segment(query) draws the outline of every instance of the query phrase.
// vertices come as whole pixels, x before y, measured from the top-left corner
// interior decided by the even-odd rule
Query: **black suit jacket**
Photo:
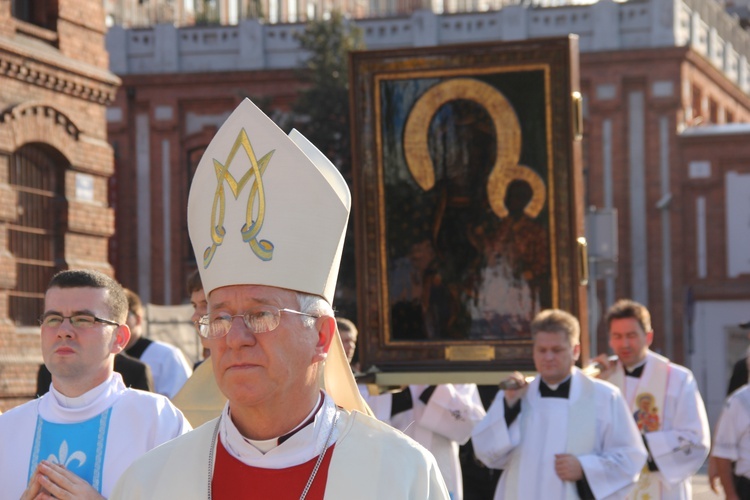
[[[748,358],[744,357],[738,361],[737,361],[733,368],[732,376],[731,377],[728,388],[727,395],[729,395],[737,389],[742,386],[748,383],[748,376],[747,359]]]
[[[132,388],[153,392],[153,378],[149,366],[144,363],[125,354],[121,353],[115,355],[114,366],[115,371],[121,374],[125,385]],[[39,397],[48,392],[51,382],[51,374],[43,363],[39,368],[37,378],[37,396]]]

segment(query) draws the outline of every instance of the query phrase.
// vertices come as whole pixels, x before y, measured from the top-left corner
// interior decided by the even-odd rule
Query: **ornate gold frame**
[[[487,85],[468,79],[536,72],[542,74],[545,122],[546,188],[541,203],[547,206],[550,270],[548,307],[557,307],[573,312],[581,319],[583,347],[587,345],[585,289],[582,285],[583,273],[577,239],[583,236],[583,198],[580,159],[579,99],[573,97],[578,91],[577,37],[505,43],[478,44],[385,51],[353,52],[350,62],[354,193],[354,218],[356,241],[360,361],[363,370],[375,369],[387,372],[440,371],[498,371],[533,368],[530,339],[444,339],[414,340],[394,338],[391,331],[389,290],[386,198],[384,175],[389,167],[383,157],[382,104],[381,88],[389,83],[430,78],[441,82],[422,94],[408,115],[429,121],[430,113],[412,112],[423,101],[428,101],[427,108],[432,112],[445,102],[461,98],[470,100],[478,96],[494,123],[498,145],[496,164],[515,138],[510,125],[498,133],[498,127],[508,123],[507,103],[487,97]],[[404,155],[424,158],[427,153],[427,139],[412,141],[405,132]],[[411,171],[414,180],[427,190],[435,183],[429,171]],[[510,180],[502,176],[491,176],[487,187],[503,195]],[[539,174],[516,170],[514,176],[535,184]],[[526,205],[526,213],[543,209],[538,199]],[[504,203],[495,203],[491,208],[498,214],[502,213]],[[437,90],[428,95],[434,88],[444,86],[449,97]],[[422,120],[421,127],[430,126]]]

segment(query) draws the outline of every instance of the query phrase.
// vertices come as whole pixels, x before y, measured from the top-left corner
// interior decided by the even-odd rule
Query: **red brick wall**
[[[692,96],[684,88],[699,89],[701,95],[715,104],[719,117],[730,111],[735,122],[750,122],[750,99],[700,56],[684,48],[581,54],[582,87],[588,106],[584,144],[584,167],[587,181],[588,205],[604,206],[603,178],[602,125],[607,118],[612,122],[612,149],[613,203],[618,212],[619,257],[615,299],[631,296],[631,221],[629,209],[629,143],[628,93],[635,91],[643,91],[645,115],[645,160],[648,257],[647,262],[649,307],[655,331],[654,348],[665,348],[663,329],[665,315],[671,315],[674,335],[673,359],[684,363],[683,315],[687,288],[702,285],[695,275],[695,197],[699,192],[710,196],[707,205],[712,212],[708,240],[712,246],[710,266],[716,277],[713,290],[723,290],[717,298],[727,298],[727,290],[734,286],[716,273],[721,269],[726,270],[725,236],[721,233],[725,218],[722,212],[724,205],[723,181],[692,183],[687,177],[689,158],[695,156],[694,139],[682,138],[677,132],[686,125],[709,124],[708,104],[702,114],[703,122],[687,121],[691,114]],[[671,202],[669,206],[671,249],[671,308],[667,311],[662,290],[662,270],[663,264],[661,211],[655,206],[661,197],[660,148],[660,119],[666,116],[668,120],[668,140]],[[699,158],[723,165],[727,156],[735,158],[747,157],[747,139],[735,136],[722,139],[707,139]],[[653,83],[671,81],[674,93],[667,98],[653,95]],[[603,84],[615,85],[616,92],[613,99],[597,100],[596,87]],[[597,338],[601,351],[607,344],[606,327],[600,323]],[[598,295],[603,311],[607,308],[603,284],[598,285]]]
[[[15,24],[12,20],[10,16],[11,10],[11,0],[0,0],[0,36],[6,37],[11,35],[15,29]]]
[[[104,38],[106,31],[104,23],[104,13],[103,2],[99,2],[87,0],[59,0],[59,15],[57,27],[60,38],[59,50],[63,55],[102,68],[108,68],[108,54],[104,45]]]
[[[16,287],[16,262],[8,247],[8,224],[16,218],[16,196],[8,183],[8,164],[14,152],[26,144],[39,143],[48,145],[60,152],[72,167],[64,173],[64,193],[68,203],[64,249],[65,265],[70,268],[95,268],[113,275],[113,270],[108,262],[107,242],[114,230],[114,215],[108,204],[107,181],[114,171],[114,155],[106,139],[106,106],[114,97],[119,80],[107,70],[108,61],[104,45],[104,25],[101,1],[97,0],[59,0],[59,18],[56,31],[58,51],[55,42],[37,41],[49,45],[42,51],[29,46],[22,52],[3,52],[0,56],[0,354],[0,410],[6,410],[34,396],[37,366],[42,361],[37,327],[17,327],[9,320],[8,291]],[[10,17],[10,1],[0,0],[0,38],[11,40],[16,36],[16,21]],[[76,201],[76,171],[94,177],[94,202]]]
[[[689,245],[685,247],[685,262],[683,273],[694,286],[696,300],[717,300],[750,297],[750,281],[747,276],[727,278],[727,260],[726,243],[729,237],[726,223],[727,213],[725,176],[728,172],[733,171],[739,174],[750,174],[750,133],[746,132],[718,136],[686,137],[681,139],[681,153],[679,159],[683,169],[687,170],[691,161],[709,161],[711,165],[710,177],[684,180],[684,208],[686,215],[682,228],[687,240],[697,241],[696,214],[696,198],[705,197],[706,213],[706,243],[707,265],[705,277],[699,277],[697,266],[697,245]]]

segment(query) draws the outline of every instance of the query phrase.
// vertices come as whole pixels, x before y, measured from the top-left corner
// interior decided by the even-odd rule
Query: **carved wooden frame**
[[[583,358],[587,358],[588,333],[586,328],[585,251],[579,240],[583,235],[583,198],[580,141],[581,105],[579,89],[577,37],[563,38],[380,51],[355,52],[351,55],[350,66],[354,199],[353,222],[355,226],[357,266],[359,349],[362,370],[393,372],[438,371],[502,371],[512,369],[533,369],[530,338],[511,339],[454,339],[408,340],[392,338],[390,315],[386,197],[384,182],[383,139],[381,127],[382,87],[396,80],[437,78],[442,84],[451,80],[481,78],[485,75],[538,72],[543,75],[543,96],[546,119],[547,188],[543,202],[548,210],[551,299],[547,305],[572,312],[581,321]],[[429,186],[429,172],[424,182]]]

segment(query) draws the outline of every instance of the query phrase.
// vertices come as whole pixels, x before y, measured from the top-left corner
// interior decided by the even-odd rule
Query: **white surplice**
[[[727,399],[716,426],[715,436],[711,455],[717,457],[722,458],[736,462],[734,470],[735,475],[741,476],[750,479],[750,386],[744,385],[731,394]]]
[[[400,430],[428,449],[435,457],[446,484],[453,500],[462,500],[463,494],[462,472],[458,455],[459,446],[468,442],[474,426],[484,418],[485,413],[476,384],[442,384],[437,386],[426,405],[419,397],[428,385],[409,385],[413,408],[391,416],[392,395],[388,393],[376,396],[369,396],[366,392],[362,393],[377,418]]]
[[[669,370],[664,408],[660,410],[662,417],[662,425],[659,431],[646,433],[645,437],[651,456],[659,469],[651,474],[661,483],[661,500],[688,500],[692,498],[691,477],[700,469],[708,455],[710,448],[710,431],[705,407],[692,372],[684,367],[670,362],[665,358],[649,350],[647,356],[642,377],[649,377],[649,359],[657,357],[669,363]],[[624,376],[624,387],[620,387],[631,408],[633,398],[643,390],[638,389],[640,379]],[[622,364],[618,361],[616,370],[624,370]]]
[[[623,498],[634,485],[647,456],[640,435],[619,391],[610,384],[594,379],[592,391],[595,428],[577,428],[568,421],[572,405],[581,404],[583,374],[577,369],[573,369],[569,399],[540,397],[539,378],[533,380],[521,401],[521,411],[509,428],[505,423],[504,391],[498,393],[484,420],[475,427],[472,438],[475,454],[487,467],[503,469],[518,465],[517,498],[541,498],[553,500],[562,500],[567,497],[566,484],[554,472],[554,454],[566,453],[571,447],[567,440],[577,438],[568,434],[573,427],[580,440],[586,432],[594,432],[593,448],[590,452],[577,455],[589,485],[596,498]],[[495,500],[507,498],[508,474],[503,474],[495,493]]]
[[[103,466],[101,495],[107,498],[120,476],[135,459],[157,446],[189,431],[190,425],[180,412],[164,396],[126,388],[119,373],[115,372],[106,382],[77,398],[68,398],[58,392],[53,385],[47,394],[13,409],[0,416],[0,498],[17,500],[26,488],[29,475],[30,461],[38,417],[53,423],[76,423],[90,419],[111,408]]]
[[[153,340],[143,352],[139,359],[150,367],[154,382],[154,392],[173,398],[179,391],[192,374],[192,369],[181,350],[177,347],[167,343]]]
[[[329,467],[324,499],[331,500],[407,499],[448,500],[449,496],[433,456],[419,444],[387,425],[361,413],[336,409],[332,400],[326,395],[324,405],[316,415],[313,423],[293,435],[282,443],[263,453],[256,449],[239,435],[231,421],[227,422],[225,408],[219,428],[220,438],[232,455],[250,466],[278,469],[293,466],[307,461],[321,453],[334,419],[338,415],[335,431],[333,435],[334,447]],[[209,458],[214,451],[210,448],[218,420],[212,420],[197,429],[154,450],[135,462],[125,473],[115,488],[109,500],[205,500],[209,485]]]

